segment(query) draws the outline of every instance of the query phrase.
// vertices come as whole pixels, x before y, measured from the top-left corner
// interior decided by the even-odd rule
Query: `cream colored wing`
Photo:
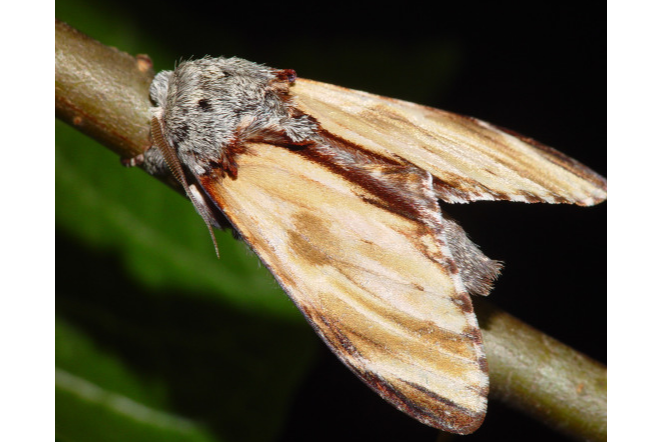
[[[290,296],[317,332],[342,361],[379,394],[401,410],[431,426],[458,433],[470,433],[479,426],[485,416],[488,385],[487,368],[479,329],[470,301],[444,238],[444,226],[431,185],[431,176],[425,172],[399,166],[389,171],[388,176],[396,183],[417,193],[415,200],[393,201],[364,176],[362,182],[348,174],[339,173],[319,158],[308,157],[310,149],[295,150],[263,144],[248,144],[245,152],[237,156],[238,174],[236,179],[208,176],[200,177],[200,183]]]
[[[578,162],[551,148],[513,133],[508,133],[483,121],[411,103],[305,79],[298,79],[291,90],[299,109],[317,119],[323,129],[347,142],[360,146],[374,154],[393,160],[405,160],[432,174],[435,178],[435,190],[439,199],[451,203],[485,200],[505,200],[531,202],[568,203],[590,206],[606,199],[606,180]]]

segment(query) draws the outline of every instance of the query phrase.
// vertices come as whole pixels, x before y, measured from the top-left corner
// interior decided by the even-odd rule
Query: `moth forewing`
[[[291,92],[299,108],[316,118],[324,129],[354,144],[383,157],[397,160],[401,158],[432,174],[435,178],[435,189],[440,200],[451,203],[485,200],[505,200],[529,202],[570,203],[590,206],[606,199],[606,180],[578,162],[551,148],[511,132],[507,132],[483,121],[420,105],[305,79],[298,79]]]
[[[238,158],[237,180],[212,176],[200,178],[202,185],[223,210],[230,221],[255,251],[327,344],[357,375],[388,401],[426,424],[457,433],[470,433],[479,426],[485,414],[488,385],[487,369],[478,325],[468,296],[453,264],[450,250],[443,244],[443,233],[428,225],[437,223],[443,232],[442,220],[438,209],[430,222],[411,218],[392,210],[376,195],[295,151],[268,145],[249,145],[247,151]]]

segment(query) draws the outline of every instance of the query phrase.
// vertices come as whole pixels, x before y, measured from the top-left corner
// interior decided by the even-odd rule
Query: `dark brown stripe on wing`
[[[378,156],[373,152],[368,151],[355,144],[341,138],[324,130],[320,130],[324,143],[309,145],[302,149],[297,149],[293,151],[311,161],[312,161],[341,176],[347,181],[355,184],[377,198],[368,200],[391,212],[412,220],[420,219],[421,213],[417,205],[419,201],[411,199],[411,195],[404,194],[399,186],[390,185],[387,177],[377,178],[366,171],[366,167],[376,168],[381,166],[387,169],[399,170],[402,175],[413,174],[420,169],[411,168],[387,158]]]

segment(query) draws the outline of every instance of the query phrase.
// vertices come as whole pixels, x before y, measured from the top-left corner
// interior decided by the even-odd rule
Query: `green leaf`
[[[161,411],[154,398],[165,390],[164,383],[147,385],[112,355],[95,348],[94,343],[86,334],[59,321],[56,326],[57,367],[55,373],[56,401],[57,413],[56,434],[60,440],[131,441],[151,440],[170,441],[212,441],[217,440],[201,425],[168,412]]]
[[[76,131],[58,122],[56,126],[56,228],[58,275],[56,313],[60,321],[56,342],[56,419],[59,438],[64,441],[114,440],[112,428],[121,434],[137,435],[123,440],[139,440],[158,434],[155,440],[208,440],[267,441],[276,436],[288,409],[290,399],[313,357],[316,339],[297,310],[245,246],[227,235],[218,236],[222,259],[216,259],[208,232],[188,201],[139,170],[124,170],[114,155]]]

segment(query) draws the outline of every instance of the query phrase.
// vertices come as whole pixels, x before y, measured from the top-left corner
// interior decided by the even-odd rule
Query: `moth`
[[[423,423],[452,433],[469,434],[480,426],[487,410],[488,368],[479,327],[469,295],[488,295],[502,264],[485,256],[458,224],[444,214],[440,204],[495,200],[593,205],[606,199],[606,180],[578,162],[549,147],[479,120],[407,102],[300,78],[291,70],[274,69],[241,59],[208,57],[181,63],[172,71],[161,71],[154,79],[149,93],[156,106],[152,109],[151,130],[153,145],[137,159],[152,174],[170,174],[176,178],[214,236],[212,228],[230,228],[252,248],[319,335],[349,369],[391,404]]]

